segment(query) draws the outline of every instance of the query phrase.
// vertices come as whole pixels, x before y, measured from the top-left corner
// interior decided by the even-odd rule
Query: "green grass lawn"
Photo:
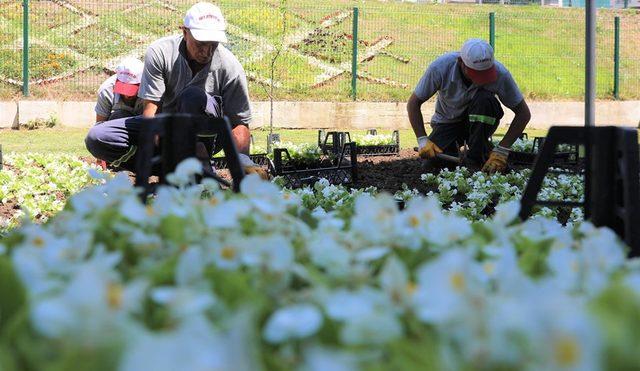
[[[584,9],[544,7],[538,5],[520,6],[441,4],[419,4],[357,0],[298,0],[286,2],[285,23],[277,0],[236,1],[220,0],[220,4],[229,24],[229,46],[244,65],[250,77],[250,93],[255,101],[268,97],[262,84],[270,78],[270,67],[275,47],[284,40],[291,47],[275,62],[276,100],[349,101],[351,91],[351,54],[353,20],[351,14],[353,7],[359,8],[358,37],[360,58],[364,58],[372,47],[381,42],[387,43],[381,54],[371,55],[359,64],[358,99],[366,101],[404,101],[431,61],[442,53],[459,49],[464,40],[471,37],[489,39],[489,13],[495,13],[495,32],[496,58],[508,67],[529,100],[580,99],[584,96]],[[160,37],[177,33],[185,10],[193,3],[189,0],[169,0],[166,7],[155,1],[135,9],[136,17],[131,17],[135,3],[93,2],[74,0],[70,3],[81,11],[76,13],[54,2],[31,2],[31,73],[32,79],[68,75],[62,81],[76,81],[75,84],[57,82],[31,87],[33,97],[93,98],[95,91],[106,76],[91,76],[75,71],[80,68],[104,69],[106,61],[149,43]],[[621,18],[620,46],[620,96],[624,99],[640,99],[640,11],[598,9],[597,30],[597,96],[606,100],[612,98],[613,72],[614,16]],[[22,7],[16,2],[0,0],[0,76],[20,81],[22,76],[20,47]],[[19,86],[0,90],[0,99],[6,99],[19,92]],[[92,85],[95,89],[71,89],[75,85]],[[331,80],[324,80],[337,70],[343,71]],[[85,27],[89,15],[97,21]]]
[[[67,153],[82,156],[90,156],[84,145],[84,137],[89,129],[61,128],[30,130],[0,130],[0,143],[3,153],[15,152],[20,153],[36,152],[41,153]],[[318,130],[294,129],[288,130],[275,130],[274,133],[279,133],[282,141],[297,143],[317,143]],[[412,130],[400,130],[400,142],[402,148],[411,148],[416,146],[416,140]],[[254,144],[262,148],[266,148],[268,130],[256,129],[251,131],[254,138]],[[527,130],[530,137],[546,135],[546,131],[541,130]],[[364,134],[366,130],[351,130],[349,134],[354,135]],[[392,130],[379,130],[379,134],[390,134]],[[498,129],[497,136],[504,134],[505,129]]]

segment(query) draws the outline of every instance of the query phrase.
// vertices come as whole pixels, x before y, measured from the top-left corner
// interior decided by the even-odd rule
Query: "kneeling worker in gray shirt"
[[[233,125],[232,134],[241,156],[241,162],[246,173],[256,173],[265,179],[269,178],[266,171],[252,162],[249,157],[251,112],[250,108],[247,81],[243,67],[234,55],[222,44],[227,42],[226,33],[226,23],[219,8],[211,3],[203,2],[194,5],[186,13],[181,35],[162,38],[151,44],[146,53],[144,71],[138,95],[143,101],[142,117],[153,117],[158,113],[177,113],[206,114],[216,117],[227,116]],[[93,155],[110,163],[131,170],[135,163],[134,159],[138,140],[140,117],[121,120],[112,120],[96,126],[91,130],[86,139],[87,148]],[[213,141],[208,138],[200,138],[210,156],[215,151]]]
[[[427,160],[428,167],[434,170],[443,166],[437,155],[442,153],[457,156],[461,145],[466,142],[469,147],[464,164],[473,168],[479,168],[488,173],[501,172],[506,169],[509,149],[523,131],[531,117],[528,106],[519,88],[508,70],[500,63],[494,60],[493,48],[482,39],[468,39],[459,52],[452,52],[444,54],[431,63],[407,103],[408,116],[418,142],[420,157]],[[500,102],[513,111],[515,116],[503,139],[495,146],[489,142],[489,138],[495,131],[504,113]],[[434,115],[431,119],[432,133],[427,137],[420,106],[438,92]]]
[[[116,68],[116,74],[110,77],[102,84],[98,90],[98,95],[95,108],[96,116],[96,123],[100,123],[104,121],[139,115],[142,113],[142,100],[137,96],[143,72],[144,63],[136,58],[124,58]]]

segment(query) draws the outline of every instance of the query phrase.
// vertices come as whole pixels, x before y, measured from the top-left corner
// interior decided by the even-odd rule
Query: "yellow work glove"
[[[267,171],[253,162],[248,155],[241,153],[238,155],[240,163],[244,170],[246,175],[253,174],[257,174],[261,179],[269,181],[270,177]]]
[[[429,140],[427,136],[423,136],[418,138],[419,156],[423,159],[430,159],[443,152],[444,151],[433,142]]]
[[[263,168],[259,166],[247,166],[245,167],[244,168],[245,174],[249,175],[250,174],[257,174],[261,179],[266,180],[270,180],[270,177],[267,171]]]
[[[507,165],[507,160],[509,153],[509,149],[498,145],[493,150],[490,154],[488,159],[482,168],[482,172],[491,173],[502,172],[506,169]]]

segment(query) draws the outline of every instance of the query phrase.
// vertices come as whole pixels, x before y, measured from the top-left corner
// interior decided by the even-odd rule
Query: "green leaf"
[[[0,259],[0,334],[2,334],[8,322],[11,321],[12,317],[22,309],[27,303],[26,292],[16,273],[10,260],[3,255]]]
[[[605,339],[604,369],[609,370],[623,371],[640,370],[640,358],[637,354],[640,350],[640,296],[628,287],[620,285],[614,285],[601,293],[590,305],[592,312],[596,314]]]
[[[163,238],[163,240],[170,241],[175,243],[179,245],[183,244],[186,240],[185,231],[187,229],[185,220],[177,216],[173,215],[168,215],[163,218],[160,223],[159,229],[159,233]]]
[[[550,238],[538,241],[533,240],[521,235],[519,235],[514,237],[514,245],[516,249],[520,254],[519,265],[523,272],[534,278],[542,276],[548,272],[548,268],[546,263],[549,252],[554,240]]]

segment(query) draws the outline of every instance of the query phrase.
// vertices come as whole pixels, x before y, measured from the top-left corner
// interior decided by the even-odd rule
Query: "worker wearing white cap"
[[[153,117],[158,113],[173,113],[208,114],[215,117],[225,116],[229,118],[235,143],[240,153],[240,160],[246,173],[256,173],[264,178],[268,178],[267,172],[251,161],[249,157],[251,114],[246,74],[238,59],[222,44],[227,42],[226,29],[226,22],[219,7],[207,2],[201,2],[192,6],[185,15],[181,35],[165,37],[151,44],[146,53],[144,71],[138,95],[143,101],[143,117]],[[87,148],[97,157],[112,163],[133,166],[140,126],[135,125],[136,119],[130,119],[125,122],[106,122],[112,129],[97,128],[86,137]],[[200,138],[208,153],[216,152],[212,138]],[[110,135],[115,132],[119,135]]]
[[[95,108],[96,116],[96,122],[100,122],[113,119],[138,115],[142,114],[142,100],[138,99],[137,95],[143,73],[144,63],[138,59],[129,57],[123,59],[116,68],[116,73],[110,77],[102,84],[98,90],[98,96]]]
[[[442,153],[457,156],[461,145],[465,143],[469,146],[464,164],[490,173],[505,171],[510,147],[524,130],[531,117],[528,106],[519,88],[507,68],[494,59],[493,49],[486,41],[479,39],[468,39],[459,52],[452,52],[444,54],[431,63],[407,103],[408,116],[417,139],[420,157],[426,159],[429,168],[436,169],[444,165],[437,155]],[[500,102],[514,112],[515,116],[502,140],[494,147],[489,140],[504,114]],[[434,113],[431,119],[432,133],[427,136],[420,106],[438,92]]]

